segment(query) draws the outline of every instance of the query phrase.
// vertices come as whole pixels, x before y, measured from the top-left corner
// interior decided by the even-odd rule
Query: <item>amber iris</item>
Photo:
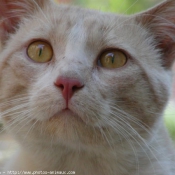
[[[44,41],[35,41],[31,43],[27,49],[27,54],[29,58],[36,62],[41,63],[49,62],[52,59],[53,55],[53,50],[50,44]]]
[[[119,68],[125,65],[127,61],[127,57],[126,56],[122,51],[118,50],[109,50],[111,51],[106,51],[103,53],[101,55],[99,59],[100,65],[102,67],[111,69],[118,68]]]

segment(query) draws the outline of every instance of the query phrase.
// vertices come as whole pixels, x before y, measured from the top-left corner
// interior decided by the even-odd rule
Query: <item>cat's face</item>
[[[168,55],[168,62],[161,58],[165,55],[160,53],[165,47],[159,44],[153,31],[146,24],[148,19],[144,15],[132,16],[120,16],[113,14],[108,14],[66,6],[57,6],[49,1],[30,1],[24,6],[18,6],[26,0],[16,1],[17,6],[13,4],[11,8],[20,8],[14,13],[18,13],[23,10],[23,14],[20,18],[21,22],[15,31],[6,24],[1,26],[1,30],[6,33],[12,33],[11,37],[8,38],[0,55],[0,67],[1,75],[0,80],[1,106],[2,117],[7,128],[13,132],[16,136],[22,139],[31,141],[50,142],[54,144],[60,142],[67,145],[88,145],[95,146],[112,144],[128,138],[135,139],[137,133],[144,137],[149,135],[148,130],[152,132],[166,104],[169,93],[170,83],[169,68],[172,62]],[[117,59],[122,59],[121,63],[113,64]],[[107,60],[103,65],[102,63],[103,57]],[[63,92],[66,87],[71,88],[67,91]],[[6,5],[10,1],[3,1]],[[44,49],[41,49],[40,45],[44,45]],[[14,19],[15,24],[19,19]],[[115,56],[113,61],[111,54]],[[40,61],[35,60],[40,57]],[[27,8],[31,9],[25,12]],[[38,53],[39,46],[41,50]],[[31,8],[27,7],[28,3]]]

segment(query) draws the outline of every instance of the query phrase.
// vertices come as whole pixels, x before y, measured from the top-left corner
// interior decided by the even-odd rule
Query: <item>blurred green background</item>
[[[165,118],[165,123],[174,141],[175,141],[175,102],[174,102],[175,100],[171,101],[170,100],[169,106],[168,104],[166,111],[165,110],[164,120]]]
[[[141,12],[139,11],[144,10],[157,4],[161,2],[161,0],[54,0],[62,3],[70,3],[85,7],[93,9],[95,9],[108,12],[115,12],[125,14],[131,14],[137,12]]]
[[[73,3],[76,4],[86,7],[103,11],[111,12],[115,12],[125,14],[131,14],[148,8],[151,7],[157,3],[161,1],[159,0],[94,0],[74,0]]]
[[[154,5],[159,3],[162,1],[160,0],[61,0],[59,1],[66,2],[66,1],[69,3],[75,4],[80,6],[107,12],[115,12],[121,14],[131,14],[139,12],[147,9],[154,6]],[[165,117],[165,123],[171,135],[175,142],[175,83],[174,83],[172,97],[167,108],[165,112],[164,119]],[[174,67],[174,73],[175,71],[175,65]]]

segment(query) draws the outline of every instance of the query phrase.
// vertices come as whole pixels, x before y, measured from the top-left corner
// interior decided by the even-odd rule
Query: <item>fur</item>
[[[129,16],[106,13],[63,5],[56,5],[53,1],[43,0],[2,0],[0,8],[0,34],[2,49],[0,56],[0,104],[1,116],[6,129],[19,143],[20,147],[16,154],[6,166],[4,170],[45,171],[75,171],[77,175],[175,175],[175,155],[172,142],[168,135],[162,118],[171,90],[172,75],[171,70],[174,59],[175,0],[169,0],[145,12]],[[35,40],[42,40],[49,41],[53,49],[54,55],[50,63],[35,63],[27,57],[26,50],[29,44]],[[111,48],[116,48],[124,51],[128,58],[125,66],[117,69],[106,69],[97,65],[97,60],[103,51]],[[59,88],[54,85],[55,80],[60,76],[77,79],[83,83],[84,87],[74,93],[69,103],[69,109],[73,112],[67,113],[60,112],[65,108],[66,103]]]

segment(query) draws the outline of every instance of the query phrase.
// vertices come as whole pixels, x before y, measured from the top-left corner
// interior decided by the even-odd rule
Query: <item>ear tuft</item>
[[[175,59],[175,1],[173,0],[168,0],[147,11],[138,15],[137,16],[136,18],[138,22],[142,25],[147,28],[154,37],[156,42],[157,47],[161,50],[163,58],[163,66],[167,68],[173,67],[172,66]]]

